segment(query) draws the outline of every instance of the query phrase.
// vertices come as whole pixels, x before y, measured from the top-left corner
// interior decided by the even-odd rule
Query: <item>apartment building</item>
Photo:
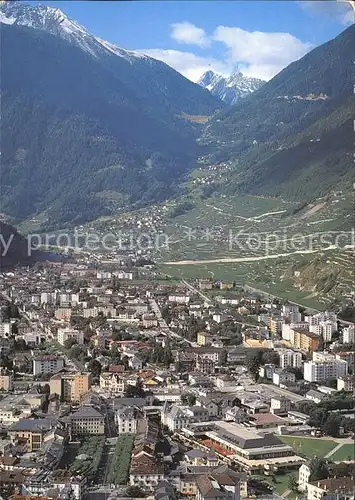
[[[280,334],[282,331],[282,326],[284,321],[280,317],[270,318],[269,326],[270,330],[273,335]]]
[[[272,378],[273,384],[280,386],[289,383],[295,383],[296,378],[294,373],[285,370],[281,368],[276,368],[273,373]]]
[[[291,367],[296,368],[300,368],[302,365],[302,356],[301,352],[295,351],[291,349],[283,349],[278,351],[279,352],[280,360],[280,367],[282,368]]]
[[[124,280],[132,280],[133,278],[133,272],[119,271],[120,272],[116,272],[112,274],[119,279]]]
[[[193,353],[193,354],[195,361],[199,358],[204,358],[209,359],[215,362],[215,363],[219,363],[221,358],[222,349],[221,348],[217,348],[205,346],[203,346],[199,348],[194,348],[189,351]]]
[[[172,295],[169,295],[168,297],[168,301],[171,302],[179,304],[188,304],[191,298],[189,295],[181,294],[176,294]]]
[[[10,371],[0,368],[0,392],[1,390],[7,392],[8,392],[13,390],[14,380],[14,375],[12,371]]]
[[[309,327],[309,331],[316,334],[320,336],[324,339],[325,342],[330,342],[332,339],[332,334],[337,331],[337,323],[333,321],[329,320],[325,321],[319,321],[319,322],[315,324],[311,324]]]
[[[13,372],[3,368],[0,368],[0,390],[8,392],[13,390],[14,376]]]
[[[288,341],[292,344],[294,344],[294,330],[302,330],[309,331],[309,324],[301,321],[299,322],[283,323],[282,328],[282,337],[283,339]]]
[[[319,500],[323,499],[330,500],[354,500],[354,481],[352,477],[335,477],[312,482],[307,484],[307,500]]]
[[[348,376],[339,377],[337,380],[337,390],[340,391],[342,390],[351,392],[355,391],[355,375],[346,375]]]
[[[59,302],[61,306],[76,305],[79,303],[79,294],[75,293],[60,293],[59,296]]]
[[[50,388],[50,394],[57,394],[60,398],[61,401],[72,402],[80,402],[81,398],[91,389],[91,374],[83,372],[61,372],[52,376],[49,382]]]
[[[56,292],[42,292],[40,296],[40,303],[43,304],[47,304],[54,305],[57,303],[58,293],[58,292],[54,291]]]
[[[64,368],[64,360],[62,357],[52,356],[38,356],[33,359],[33,375],[52,374],[56,373]]]
[[[8,433],[10,437],[12,442],[14,442],[20,438],[26,441],[27,447],[27,452],[33,452],[39,450],[42,446],[44,439],[45,434],[53,428],[52,420],[46,419],[31,419],[29,418],[20,420],[12,425],[8,429]]]
[[[343,352],[338,352],[335,354],[335,358],[338,359],[344,360],[348,362],[349,366],[354,366],[355,364],[355,351],[341,351]]]
[[[150,313],[146,313],[142,315],[142,324],[143,328],[153,328],[158,326],[158,322],[154,314]]]
[[[199,406],[188,407],[184,406],[173,405],[171,409],[166,413],[162,413],[162,423],[168,427],[170,431],[175,432],[181,429],[187,425],[191,423],[201,422],[209,420],[209,413],[207,409],[203,407]]]
[[[355,328],[353,324],[348,326],[343,329],[343,343],[346,344],[354,344],[355,342]],[[0,327],[1,329],[1,324]]]
[[[105,432],[105,417],[94,407],[89,405],[85,405],[73,414],[70,417],[70,431],[72,436],[89,435],[103,435]]]
[[[71,307],[59,307],[58,309],[57,307],[54,314],[56,319],[67,321],[70,321],[72,313],[72,311]]]
[[[215,361],[205,357],[198,357],[196,361],[196,370],[204,374],[210,374],[214,373],[216,364]]]
[[[79,345],[83,345],[84,343],[84,334],[82,331],[76,330],[69,328],[59,328],[58,331],[57,337],[58,343],[64,346],[65,342],[70,339],[74,339]]]
[[[303,463],[299,469],[298,476],[298,481],[299,489],[302,491],[307,491],[307,487],[311,473],[311,472],[309,464],[305,463],[304,465]]]
[[[125,380],[116,373],[106,372],[101,372],[99,381],[100,385],[100,388],[112,396],[119,396],[123,394],[125,389]]]
[[[274,414],[287,414],[291,409],[293,405],[291,401],[287,398],[283,396],[278,396],[280,397],[275,397],[271,398],[270,405],[270,412]]]
[[[325,381],[331,379],[337,379],[347,374],[348,368],[348,364],[346,361],[333,359],[334,360],[314,361],[306,362],[304,365],[304,380],[311,382],[320,382]]]
[[[196,500],[240,500],[241,496],[240,485],[240,481],[238,477],[224,473],[210,473],[198,477],[196,481]]]
[[[313,315],[305,316],[305,321],[309,323],[309,325],[316,325],[322,322],[327,321],[337,322],[337,315],[334,313],[328,311],[324,311]]]
[[[6,337],[10,335],[12,328],[11,323],[7,322],[0,322],[0,337]]]
[[[202,331],[197,333],[197,343],[202,346],[206,346],[210,344],[211,344],[213,338],[212,337],[208,332],[204,332]]]
[[[129,434],[135,434],[137,429],[137,410],[132,406],[128,406],[126,407],[120,408],[115,411],[115,423],[117,427],[117,433],[120,434],[128,433]]]
[[[281,314],[282,318],[287,319],[289,323],[297,323],[301,321],[302,317],[301,313],[299,311],[299,307],[296,305],[291,304],[287,304],[282,306],[282,309]]]
[[[155,491],[157,486],[164,478],[164,464],[153,455],[144,450],[133,451],[131,464],[129,481],[131,486],[137,486],[145,490]]]
[[[290,340],[296,348],[309,352],[312,352],[318,349],[320,341],[320,336],[312,332],[304,330],[300,330],[294,329],[294,336],[293,343],[291,339]]]

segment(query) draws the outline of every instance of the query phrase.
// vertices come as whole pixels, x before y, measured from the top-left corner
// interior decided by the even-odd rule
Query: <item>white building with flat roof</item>
[[[11,325],[11,323],[7,322],[0,322],[0,337],[9,336],[12,330]]]
[[[355,328],[353,324],[348,326],[343,329],[343,343],[346,344],[354,344],[355,342]]]
[[[312,361],[304,363],[304,380],[311,382],[322,382],[331,379],[336,379],[346,375],[348,371],[348,363],[343,360],[331,360],[327,361]]]
[[[73,339],[80,345],[84,344],[84,335],[82,331],[76,330],[69,328],[59,328],[58,330],[57,339],[59,344],[64,345],[66,341],[66,340]]]
[[[295,351],[291,349],[283,349],[279,351],[280,361],[280,367],[282,368],[291,367],[296,368],[300,368],[302,365],[302,356],[301,352]]]
[[[322,336],[325,342],[330,342],[332,339],[332,334],[337,331],[337,325],[336,321],[327,320],[325,321],[320,321],[319,323],[310,325],[309,329],[311,332],[316,334]]]
[[[61,357],[47,355],[49,356],[38,356],[33,359],[33,375],[52,374],[56,373],[64,368],[64,359]]]

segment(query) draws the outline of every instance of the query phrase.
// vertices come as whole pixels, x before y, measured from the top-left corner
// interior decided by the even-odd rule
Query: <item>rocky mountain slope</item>
[[[225,78],[211,71],[206,71],[202,76],[198,82],[198,84],[205,88],[225,102],[230,105],[237,103],[240,99],[245,97],[257,90],[265,83],[263,80],[247,77],[240,72],[233,74],[229,77]]]

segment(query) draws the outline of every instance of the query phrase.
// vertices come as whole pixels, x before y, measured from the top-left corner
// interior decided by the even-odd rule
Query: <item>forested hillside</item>
[[[298,61],[294,62],[260,89],[240,103],[219,114],[206,125],[202,140],[210,162],[231,161],[233,169],[227,191],[231,193],[240,191],[310,200],[331,190],[351,186],[353,136],[352,123],[355,107],[353,84],[355,73],[353,62],[353,49],[355,45],[355,26],[351,26],[337,38],[315,49]]]
[[[47,227],[54,227],[66,223],[81,223],[119,208],[160,200],[174,193],[179,179],[194,163],[197,152],[195,137],[198,125],[180,118],[176,112],[182,101],[171,108],[155,105],[139,96],[87,52],[67,41],[44,32],[20,26],[2,25],[1,38],[2,76],[1,80],[3,165],[2,176],[3,194],[2,211],[11,215],[18,221],[39,213]],[[221,104],[206,91],[186,80],[188,91],[193,84],[195,100],[193,112],[213,113]],[[179,80],[184,78],[169,68]],[[196,98],[199,94],[201,98],[200,106]],[[180,112],[189,111],[185,106]]]

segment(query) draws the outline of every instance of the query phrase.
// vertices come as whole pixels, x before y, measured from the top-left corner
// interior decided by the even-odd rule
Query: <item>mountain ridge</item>
[[[247,77],[240,72],[237,72],[226,78],[210,70],[203,74],[197,83],[211,92],[229,105],[232,105],[236,103],[241,99],[258,90],[265,82],[260,79]]]

